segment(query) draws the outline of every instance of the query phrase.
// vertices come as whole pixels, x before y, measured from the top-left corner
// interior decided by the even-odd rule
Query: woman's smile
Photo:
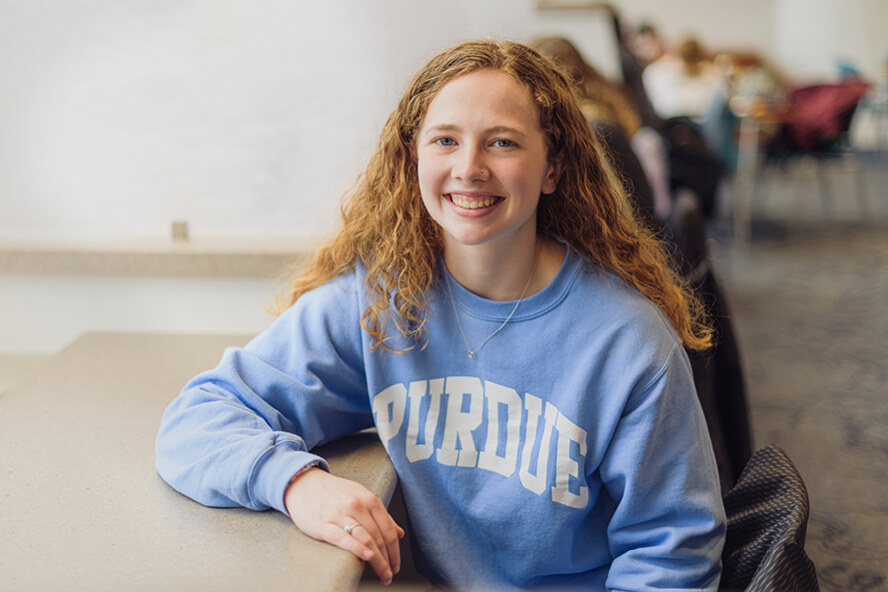
[[[445,197],[456,207],[458,214],[460,210],[470,210],[466,214],[485,214],[492,211],[493,207],[501,202],[503,198],[497,195],[483,192],[470,192],[461,191],[446,193]]]

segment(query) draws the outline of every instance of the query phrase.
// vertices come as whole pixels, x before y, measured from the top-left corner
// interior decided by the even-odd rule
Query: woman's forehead
[[[431,123],[436,125],[448,123],[446,119],[458,117],[472,117],[476,119],[495,118],[507,121],[520,122],[526,127],[539,128],[539,110],[530,92],[524,84],[511,74],[498,69],[486,68],[477,70],[458,76],[444,84],[432,98],[426,109],[421,127]],[[495,125],[509,125],[501,122]]]

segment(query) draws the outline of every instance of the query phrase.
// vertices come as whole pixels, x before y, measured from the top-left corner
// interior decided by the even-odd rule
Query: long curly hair
[[[443,254],[443,232],[426,211],[421,198],[412,147],[429,104],[443,86],[459,76],[481,69],[495,69],[508,73],[528,89],[539,111],[540,123],[548,144],[549,158],[562,163],[562,173],[555,193],[541,197],[537,214],[537,233],[558,237],[588,259],[615,273],[658,306],[669,318],[686,348],[703,351],[712,343],[712,332],[700,303],[671,267],[669,257],[658,237],[636,220],[624,190],[609,168],[600,147],[577,102],[570,76],[531,48],[514,42],[481,40],[463,43],[440,53],[414,76],[398,105],[384,125],[377,148],[357,182],[346,195],[342,206],[343,226],[334,238],[317,249],[307,267],[291,280],[279,305],[279,313],[305,293],[361,264],[366,268],[366,288],[369,304],[361,316],[361,327],[372,337],[372,348],[400,352],[426,344],[426,324],[431,312],[428,296],[439,274],[437,262]],[[388,337],[390,324],[395,323],[397,339],[413,345],[397,350]]]

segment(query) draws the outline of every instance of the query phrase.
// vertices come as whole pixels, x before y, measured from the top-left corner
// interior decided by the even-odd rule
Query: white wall
[[[872,79],[888,74],[888,3],[884,0],[818,0],[815,10],[811,10],[811,0],[781,0],[775,4],[774,27],[780,34],[774,38],[773,57],[785,70],[801,80],[831,78],[839,61],[846,61],[854,65]]]
[[[171,219],[189,219],[194,234],[285,233],[306,231],[335,215],[338,195],[348,186],[361,166],[383,114],[382,100],[401,75],[400,68],[385,69],[394,54],[368,2],[219,1],[143,2],[105,0],[86,3],[62,1],[8,3],[0,37],[4,39],[2,78],[9,82],[2,99],[3,158],[0,162],[0,236],[39,238],[165,236]]]

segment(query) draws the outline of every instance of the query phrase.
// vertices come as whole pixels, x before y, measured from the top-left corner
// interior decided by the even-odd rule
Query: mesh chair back
[[[809,509],[808,493],[800,474],[783,451],[773,444],[755,452],[747,463],[736,485],[724,498],[728,522],[725,547],[723,553],[723,569],[720,589],[762,592],[819,592],[815,568],[804,549]]]

